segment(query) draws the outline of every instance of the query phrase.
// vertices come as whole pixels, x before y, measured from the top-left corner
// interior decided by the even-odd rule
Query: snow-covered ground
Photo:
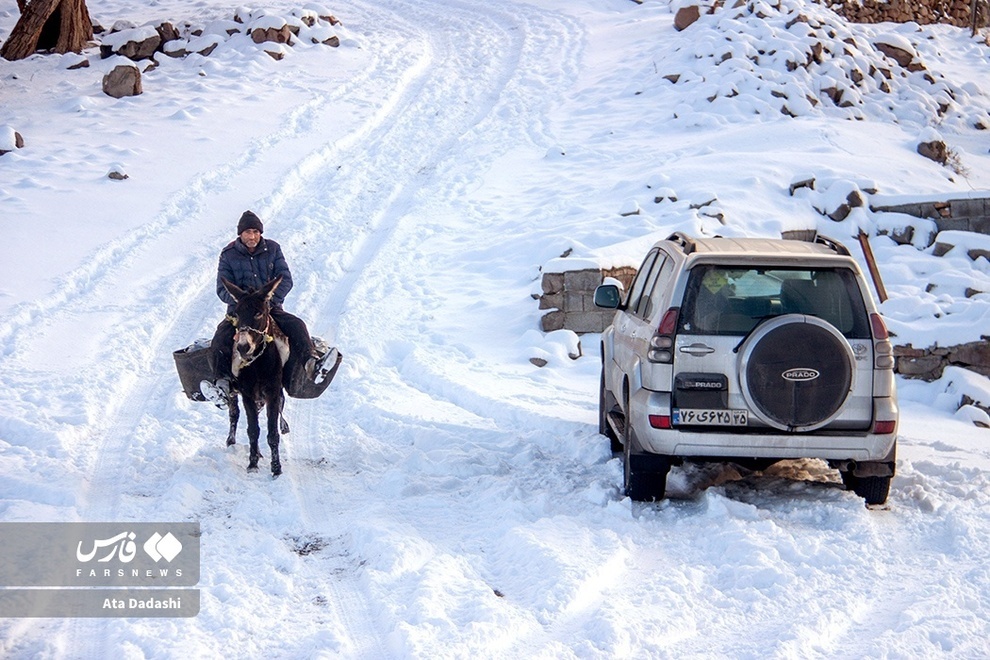
[[[210,57],[164,58],[143,77],[144,95],[116,100],[101,94],[101,77],[115,63],[90,52],[90,68],[67,70],[79,57],[43,56],[0,64],[0,150],[20,132],[26,146],[0,157],[0,521],[199,521],[202,527],[201,612],[190,619],[9,619],[0,621],[0,655],[7,657],[897,657],[977,658],[990,656],[990,431],[971,424],[974,408],[956,413],[963,393],[990,405],[990,380],[952,368],[935,384],[900,380],[902,411],[898,466],[888,506],[870,511],[820,462],[783,463],[764,474],[743,474],[726,466],[674,469],[669,501],[635,505],[621,495],[621,464],[596,431],[599,354],[595,335],[582,337],[583,358],[567,358],[568,335],[540,333],[534,293],[542,265],[570,250],[573,257],[635,266],[651,242],[673,231],[776,236],[781,230],[811,228],[851,243],[860,226],[869,232],[892,298],[882,308],[899,339],[917,346],[978,340],[990,314],[990,283],[988,260],[894,245],[876,229],[915,222],[858,210],[839,224],[818,213],[852,190],[876,189],[885,199],[990,190],[990,118],[990,47],[957,28],[845,24],[819,6],[786,0],[723,9],[676,33],[671,5],[655,0],[339,0],[328,9],[340,19],[340,48],[298,43],[278,63],[245,37],[225,40]],[[212,332],[224,309],[213,291],[217,255],[245,209],[256,210],[289,259],[296,283],[286,305],[346,354],[338,379],[317,401],[288,400],[282,478],[248,472],[244,430],[235,448],[225,448],[226,414],[181,394],[170,352]],[[237,8],[220,2],[89,0],[93,19],[222,26]],[[912,49],[928,71],[906,74],[878,53],[880,41]],[[955,170],[920,157],[914,147],[935,134],[954,150]],[[15,3],[0,5],[0,41],[17,21]],[[788,195],[788,185],[811,175],[817,188]],[[306,5],[271,1],[266,8],[284,16]],[[832,89],[845,88],[846,108],[826,100]]]

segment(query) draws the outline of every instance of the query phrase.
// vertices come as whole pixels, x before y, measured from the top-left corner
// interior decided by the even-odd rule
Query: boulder
[[[109,96],[116,98],[139,95],[143,92],[142,87],[140,70],[134,65],[123,64],[116,67],[104,76],[102,86],[103,92]]]
[[[254,42],[259,44],[267,42],[273,42],[282,44],[286,44],[290,43],[291,35],[291,31],[288,25],[284,25],[280,28],[255,28],[251,30],[251,37]]]
[[[948,161],[948,149],[945,143],[939,139],[934,141],[918,143],[917,151],[919,154],[936,162],[945,165]]]
[[[101,56],[105,59],[115,54],[123,56],[135,61],[152,57],[162,44],[162,38],[156,28],[149,26],[125,30],[111,34],[103,38],[101,46]]]
[[[858,190],[852,190],[847,196],[845,202],[841,203],[837,208],[828,213],[828,217],[834,221],[840,222],[846,219],[854,208],[864,207],[866,203],[862,193]]]
[[[674,26],[677,31],[681,31],[685,29],[695,22],[700,18],[700,11],[699,7],[695,5],[680,8],[676,13],[674,20]]]
[[[180,39],[181,36],[177,28],[169,22],[164,22],[155,28],[161,40],[161,44]]]
[[[252,21],[248,28],[248,32],[255,43],[260,44],[267,42],[273,42],[279,44],[291,44],[292,32],[288,24],[285,19],[278,16],[270,15],[263,15]]]
[[[913,62],[913,55],[910,53],[898,47],[883,43],[878,43],[876,46],[878,50],[901,66],[906,68]]]

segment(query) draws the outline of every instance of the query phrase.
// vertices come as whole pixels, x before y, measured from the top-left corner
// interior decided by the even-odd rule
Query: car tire
[[[670,468],[670,462],[666,457],[641,452],[635,439],[635,432],[630,428],[627,404],[627,417],[623,435],[624,485],[624,494],[634,501],[649,502],[662,500],[665,496],[667,476]]]
[[[601,372],[599,406],[599,434],[606,436],[609,440],[612,453],[618,453],[623,451],[623,446],[621,440],[616,434],[608,422],[607,415],[618,407],[615,398],[606,388],[605,383],[604,365]]]
[[[868,505],[882,505],[887,501],[892,477],[888,476],[878,476],[858,477],[849,471],[841,473],[842,480],[847,489],[852,491],[857,495],[863,498]]]
[[[824,320],[806,315],[790,314],[773,318],[757,326],[740,346],[738,368],[742,392],[751,411],[764,423],[779,430],[794,432],[811,431],[825,426],[841,414],[853,389],[855,373],[855,359],[849,343],[836,328]]]

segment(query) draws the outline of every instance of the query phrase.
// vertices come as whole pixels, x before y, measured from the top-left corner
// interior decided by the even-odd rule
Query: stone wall
[[[851,22],[864,23],[894,22],[898,23],[915,22],[923,25],[937,23],[966,27],[971,27],[971,0],[821,0],[822,3]],[[980,0],[977,12],[977,28],[987,25],[987,8],[986,0]]]
[[[636,273],[636,268],[625,267],[610,270],[594,269],[584,269],[561,272],[548,272],[543,274],[539,309],[548,311],[541,319],[541,325],[544,333],[567,328],[579,334],[602,332],[611,322],[615,310],[607,310],[596,307],[594,303],[594,292],[607,276],[621,281],[624,287],[628,288]]]
[[[933,220],[939,231],[966,231],[990,235],[990,197],[971,197],[949,199],[935,198],[897,205],[870,204],[871,210],[877,212],[895,212]]]
[[[916,349],[911,346],[894,346],[894,353],[896,362],[895,371],[903,376],[931,381],[938,380],[947,366],[959,366],[990,377],[990,341],[982,340],[955,346]]]
[[[944,24],[968,28],[973,28],[972,12],[973,0],[816,0],[821,4],[825,5],[850,22],[873,24],[883,22],[905,23],[914,22],[922,25],[935,24]],[[710,12],[712,6],[717,7],[727,3],[722,0],[707,0],[696,5],[690,3],[680,8],[675,15],[674,26],[679,31],[684,29],[699,18],[702,8]],[[988,0],[978,0],[976,4],[976,29],[988,26]]]

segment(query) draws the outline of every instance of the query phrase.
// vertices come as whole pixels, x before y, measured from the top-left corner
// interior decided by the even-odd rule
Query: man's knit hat
[[[237,233],[239,235],[248,229],[255,229],[262,233],[264,232],[263,224],[256,214],[249,210],[243,213],[237,225]]]

